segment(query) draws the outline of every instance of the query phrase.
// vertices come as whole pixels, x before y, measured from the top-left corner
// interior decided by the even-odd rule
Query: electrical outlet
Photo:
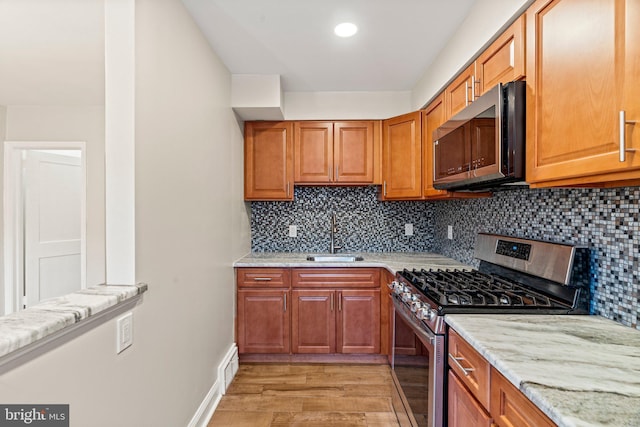
[[[133,325],[132,311],[117,319],[117,355],[123,351],[127,348],[132,345],[133,341]]]
[[[414,230],[413,225],[414,224],[408,223],[404,225],[405,229],[405,236],[411,236],[414,234]]]
[[[452,225],[448,225],[447,230],[447,238],[451,240],[452,238],[453,240],[453,227]]]
[[[296,238],[297,236],[297,226],[295,225],[289,225],[289,228],[288,233],[289,237]]]

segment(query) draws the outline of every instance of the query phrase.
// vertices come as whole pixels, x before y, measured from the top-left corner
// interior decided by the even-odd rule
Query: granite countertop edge
[[[146,292],[148,288],[147,284],[125,285],[102,284],[74,292],[60,297],[50,299],[23,310],[0,317],[0,359],[11,354],[93,316],[118,305],[126,302]]]
[[[337,262],[331,261],[327,262],[307,261],[307,255],[330,255],[325,253],[265,252],[258,252],[249,254],[237,260],[232,266],[239,268],[277,267],[284,268],[308,268],[312,267],[319,268],[368,268],[385,268],[393,274],[405,268],[426,268],[459,269],[470,269],[471,267],[448,257],[438,254],[426,252],[351,252],[347,254],[337,253],[336,256],[347,255],[360,256],[364,260],[351,262]]]

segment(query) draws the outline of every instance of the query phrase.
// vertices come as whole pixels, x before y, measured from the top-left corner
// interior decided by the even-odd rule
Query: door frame
[[[21,161],[21,154],[23,150],[79,150],[81,154],[81,219],[81,241],[80,245],[81,265],[81,289],[86,288],[86,191],[87,185],[86,162],[86,141],[5,141],[4,146],[3,218],[4,276],[4,305],[2,314],[6,315],[23,309],[22,289],[24,288],[23,275],[18,273],[24,270],[23,259],[24,242],[22,213],[23,209],[24,191],[22,184]]]

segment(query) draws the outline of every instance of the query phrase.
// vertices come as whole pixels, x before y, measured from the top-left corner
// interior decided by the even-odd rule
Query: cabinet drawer
[[[297,288],[371,288],[380,286],[380,270],[377,268],[298,268],[292,270],[292,287]]]
[[[275,268],[237,268],[237,287],[259,287],[263,288],[267,287],[288,288],[290,285],[290,273],[289,269]]]
[[[459,379],[463,382],[485,409],[489,410],[490,386],[490,375],[491,371],[489,362],[485,359],[452,329],[449,329],[449,352],[448,363],[451,369],[455,372]]]
[[[523,394],[501,374],[492,367],[491,374],[491,413],[497,426],[502,427],[550,427],[557,425],[552,421],[543,413]]]

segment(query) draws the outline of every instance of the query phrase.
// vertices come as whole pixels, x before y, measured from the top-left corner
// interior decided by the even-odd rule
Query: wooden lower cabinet
[[[449,371],[448,384],[449,389],[448,396],[448,427],[492,427],[492,420],[485,410],[476,400],[452,371]]]
[[[491,377],[491,399],[490,410],[495,420],[495,424],[500,427],[552,427],[556,425],[544,414],[525,396],[502,375],[496,370],[492,368]]]
[[[289,290],[255,289],[240,289],[237,293],[237,337],[239,353],[290,353],[290,319],[288,305]]]
[[[336,334],[335,297],[335,291],[310,289],[297,289],[292,291],[292,353],[319,353],[326,354],[335,353],[336,346],[335,339]]]
[[[237,280],[237,340],[240,354],[331,354],[335,353],[366,354],[380,354],[382,332],[381,269],[374,268],[238,268],[236,272]],[[389,324],[386,318],[385,328]]]
[[[337,353],[370,354],[376,354],[380,352],[380,289],[346,289],[337,292],[338,309],[337,318]]]
[[[556,425],[516,387],[512,384],[469,344],[452,329],[449,329],[449,351],[448,392],[447,396],[448,408],[448,427],[477,427],[481,426],[512,427],[551,427]]]
[[[292,307],[292,353],[344,353],[375,354],[380,352],[380,291],[371,289],[334,290],[318,289],[295,289],[291,292],[293,296]]]

